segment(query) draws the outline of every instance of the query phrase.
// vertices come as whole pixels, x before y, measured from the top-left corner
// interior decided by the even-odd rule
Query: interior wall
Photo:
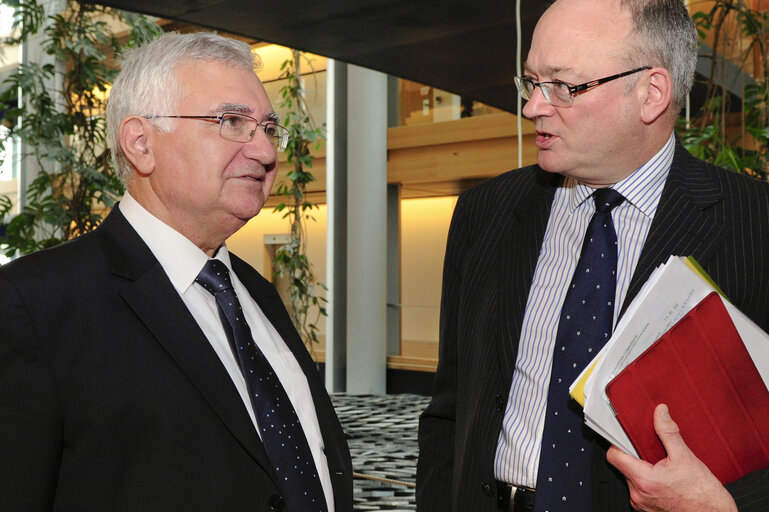
[[[401,345],[401,355],[411,357],[437,358],[439,312],[443,262],[450,220],[457,200],[455,196],[418,199],[405,199],[401,201],[401,298],[402,302]]]
[[[282,218],[284,212],[275,212],[272,208],[266,207],[256,216],[252,219],[240,230],[226,241],[229,250],[249,263],[269,280],[274,281],[271,275],[272,267],[269,247],[264,243],[265,235],[288,235],[290,231],[290,226],[287,220]],[[326,274],[326,230],[327,210],[326,205],[319,205],[318,209],[312,210],[312,216],[317,220],[307,222],[307,256],[312,263],[316,280],[324,283]],[[317,323],[319,329],[320,351],[325,350],[325,317],[320,316]],[[321,287],[316,287],[317,295],[325,297],[325,290]]]

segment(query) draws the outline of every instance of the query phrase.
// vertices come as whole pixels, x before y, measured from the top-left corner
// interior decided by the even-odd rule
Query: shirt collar
[[[127,191],[118,205],[121,212],[134,229],[148,246],[168,276],[172,284],[179,294],[184,294],[193,283],[208,259],[208,255],[183,235],[169,226],[153,215],[134,199]],[[225,244],[221,245],[215,256],[231,270],[231,265],[228,251]]]
[[[636,207],[645,215],[650,218],[654,217],[672,163],[675,146],[675,138],[672,132],[670,137],[663,147],[652,158],[626,178],[611,187],[622,194],[626,202]],[[568,196],[569,210],[573,212],[578,207],[593,193],[594,189],[567,176],[564,181],[562,186],[569,189]]]

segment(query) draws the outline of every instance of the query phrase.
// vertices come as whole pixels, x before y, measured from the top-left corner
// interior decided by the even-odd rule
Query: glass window
[[[305,92],[305,100],[310,111],[311,116],[316,126],[323,126],[326,121],[326,80],[327,58],[309,53],[303,52],[300,71],[302,87]],[[286,115],[279,106],[282,102],[281,88],[286,85],[286,80],[280,78],[283,72],[281,67],[285,61],[293,58],[293,54],[290,48],[272,44],[255,47],[253,51],[261,58],[262,67],[257,73],[264,86],[268,96],[281,119],[285,120]]]
[[[0,36],[6,36],[10,35],[12,27],[13,19],[13,15],[14,11],[12,7],[2,4],[4,5],[0,5]]]
[[[426,85],[402,79],[399,82],[399,126],[441,122],[502,112],[502,110],[489,106],[466,97],[460,96]]]
[[[9,181],[16,177],[16,173],[14,167],[14,146],[13,141],[9,139],[5,139],[9,130],[4,126],[0,126],[0,140],[5,140],[5,144],[0,149],[0,158],[2,158],[2,164],[0,164],[0,181]]]
[[[5,146],[0,148],[0,152],[3,160],[0,166],[0,196],[8,196],[14,205],[14,209],[10,212],[13,214],[17,213],[18,203],[18,183],[19,163],[17,155],[18,151],[18,143],[12,139],[6,139]],[[0,124],[0,136],[4,136],[9,130]]]

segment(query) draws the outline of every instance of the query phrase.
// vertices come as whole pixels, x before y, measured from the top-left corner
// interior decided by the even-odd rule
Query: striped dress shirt
[[[552,359],[560,313],[567,289],[577,264],[587,226],[595,210],[594,201],[587,200],[594,190],[567,177],[556,192],[526,306],[515,370],[497,447],[494,470],[498,480],[533,488],[536,484]],[[612,186],[625,197],[625,201],[611,212],[618,239],[617,281],[614,317],[615,324],[659,202],[674,154],[675,139],[673,134],[661,150],[645,164],[626,178]]]

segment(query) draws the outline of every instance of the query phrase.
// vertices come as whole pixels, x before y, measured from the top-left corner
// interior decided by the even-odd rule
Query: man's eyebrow
[[[221,103],[210,111],[219,114],[226,112],[230,112],[251,115],[253,114],[253,109],[247,105],[243,104],[227,103]],[[279,124],[280,120],[280,116],[274,112],[270,112],[265,117],[267,121]]]
[[[543,71],[547,74],[555,74],[564,72],[569,71],[572,69],[568,67],[549,66],[545,66]]]
[[[580,79],[581,75],[574,68],[567,66],[545,66],[544,71],[545,75],[549,77],[554,78],[558,75],[565,75],[571,79]]]
[[[539,76],[552,77],[558,74],[572,72],[573,68],[569,67],[559,66],[546,65],[539,71],[541,72],[535,75]],[[524,64],[524,75],[533,74],[528,66]]]
[[[252,108],[247,105],[242,104],[226,103],[222,103],[212,109],[212,112],[218,113],[229,112],[248,114],[252,113]]]

